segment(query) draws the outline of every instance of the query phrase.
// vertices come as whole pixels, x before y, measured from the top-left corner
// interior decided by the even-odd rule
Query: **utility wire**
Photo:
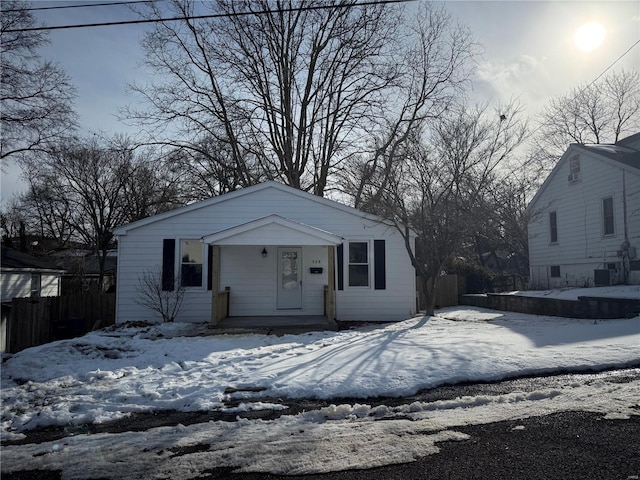
[[[585,88],[585,89],[590,87],[591,86],[599,79],[610,69],[619,61],[629,53],[634,47],[640,43],[640,39],[639,39],[626,51],[613,62],[588,85]]]
[[[136,1],[123,1],[115,2],[99,3],[83,4],[69,5],[59,6],[37,7],[33,7],[21,9],[15,9],[3,10],[3,12],[25,12],[46,10],[63,9],[90,7],[108,6],[115,5],[123,5],[145,3],[152,3],[158,0],[138,0]]]
[[[593,85],[609,70],[618,62],[623,58],[636,46],[640,43],[640,39],[633,44],[621,55],[607,67],[592,81],[584,87],[579,89],[576,96],[584,92]],[[529,132],[529,136],[533,136],[545,125],[541,124],[530,133]]]
[[[10,29],[3,31],[6,33],[12,33],[34,31],[43,31],[67,29],[125,25],[153,23],[188,20],[209,19],[213,18],[234,17],[253,15],[260,15],[274,13],[281,13],[305,11],[329,9],[342,8],[351,8],[361,6],[378,5],[413,2],[418,0],[371,0],[373,1],[358,2],[349,4],[337,5],[319,5],[307,7],[297,7],[268,10],[240,12],[227,13],[193,16],[152,19],[148,19],[125,21],[68,25],[32,27],[19,29]]]

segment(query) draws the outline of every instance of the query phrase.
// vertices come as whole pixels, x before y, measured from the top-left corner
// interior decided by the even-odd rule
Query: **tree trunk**
[[[433,316],[434,314],[435,303],[437,283],[437,276],[421,275],[420,277],[422,281],[422,292],[425,303],[424,307],[425,309],[425,314],[429,316]]]

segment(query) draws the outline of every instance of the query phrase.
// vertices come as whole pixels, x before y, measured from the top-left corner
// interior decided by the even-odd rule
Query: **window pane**
[[[560,266],[551,266],[550,271],[550,276],[555,278],[559,278],[561,276],[560,273]]]
[[[182,263],[195,263],[202,264],[202,245],[200,241],[196,240],[183,240],[181,250],[182,254]]]
[[[349,264],[364,264],[368,263],[368,254],[367,250],[368,242],[353,242],[349,244]]]
[[[349,286],[369,286],[369,265],[349,265]]]
[[[612,235],[615,233],[614,226],[613,197],[603,199],[603,223],[604,235]]]
[[[202,243],[198,240],[181,240],[181,266],[180,270],[181,280],[181,285],[185,287],[197,287],[202,286],[202,272],[203,268],[202,247]]]
[[[550,212],[549,216],[550,226],[550,242],[555,244],[558,240],[557,219],[557,213],[555,212]]]
[[[281,288],[284,290],[298,290],[299,283],[298,278],[298,271],[297,252],[293,252],[283,251],[281,259]]]
[[[189,286],[202,286],[202,265],[190,264],[182,264],[181,273],[181,284],[186,287]]]
[[[31,297],[38,297],[40,296],[41,288],[41,274],[32,273],[31,276],[31,286],[30,290],[31,294]]]

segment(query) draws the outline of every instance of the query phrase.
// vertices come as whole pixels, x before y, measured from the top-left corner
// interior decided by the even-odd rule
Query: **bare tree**
[[[487,187],[487,192],[481,204],[481,214],[482,222],[478,223],[473,242],[479,265],[485,266],[483,255],[487,253],[493,253],[498,258],[507,263],[499,265],[502,270],[509,270],[511,274],[527,277],[529,273],[528,258],[528,225],[531,213],[527,211],[527,206],[532,194],[531,179],[522,169],[512,169],[508,167],[501,169],[495,181]]]
[[[139,286],[137,303],[142,306],[161,315],[163,322],[173,322],[179,313],[183,302],[185,290],[178,278],[173,284],[177,286],[171,290],[166,290],[163,288],[162,271],[157,267],[153,269],[147,269],[139,278]]]
[[[0,118],[2,129],[2,135],[0,139],[0,158],[4,162],[9,156],[31,151],[43,150],[53,143],[69,135],[75,127],[75,115],[73,109],[73,103],[75,92],[66,73],[57,65],[41,59],[36,51],[49,41],[45,32],[23,31],[26,28],[35,26],[35,20],[29,10],[29,3],[19,0],[3,0],[2,5],[0,33],[0,62],[2,66],[0,88]]]
[[[147,111],[125,113],[129,118],[161,129],[171,126],[184,141],[173,141],[174,145],[197,150],[204,137],[228,144],[221,162],[238,170],[237,182],[244,186],[256,180],[245,161],[247,157],[255,158],[263,175],[322,196],[330,178],[358,148],[370,121],[379,118],[388,89],[397,79],[401,68],[397,65],[399,10],[387,5],[359,5],[355,2],[323,2],[316,0],[302,4],[276,0],[203,2],[199,4],[186,0],[174,0],[171,4],[176,15],[189,18],[199,9],[228,16],[211,20],[186,20],[182,22],[160,22],[144,41],[148,65],[168,79],[161,84],[132,86],[150,105]],[[148,18],[158,19],[165,13],[154,4],[143,14]]]
[[[534,139],[533,153],[535,162],[545,170],[552,168],[570,143],[614,143],[628,134],[636,133],[640,127],[640,73],[636,71],[622,71],[610,74],[591,84],[576,87],[566,94],[550,100],[540,115],[538,131]]]
[[[213,138],[205,138],[196,145],[174,148],[166,155],[165,167],[171,175],[175,177],[180,186],[180,194],[183,201],[188,202],[197,201],[237,190],[248,184],[259,183],[267,178],[262,172],[255,155],[247,153],[244,158],[245,171],[249,176],[250,181],[247,183],[243,174],[236,169],[233,157],[233,153],[226,142],[222,142]]]
[[[384,177],[374,190],[378,200],[368,203],[370,209],[394,221],[405,239],[405,243],[412,262],[422,280],[428,315],[432,314],[438,280],[447,261],[462,248],[465,241],[471,241],[483,221],[482,208],[486,195],[500,178],[499,167],[525,139],[526,127],[520,107],[513,103],[493,110],[485,106],[473,109],[463,105],[456,108],[450,107],[447,114],[434,121],[424,133],[403,145],[402,162],[396,162],[390,177]],[[410,244],[412,230],[417,234],[415,251]]]
[[[373,139],[369,141],[370,151],[362,154],[352,160],[349,168],[342,175],[343,189],[353,195],[355,208],[370,209],[381,199],[389,182],[399,173],[397,169],[407,154],[406,147],[417,142],[426,125],[445,114],[456,99],[463,95],[472,71],[472,61],[479,51],[468,30],[454,23],[449,15],[442,7],[438,8],[429,3],[422,3],[410,29],[410,33],[405,40],[406,47],[396,52],[399,69],[398,77],[393,87],[388,89],[389,101],[385,106],[385,116],[371,132]]]
[[[30,192],[28,196],[41,211],[55,217],[55,221],[59,226],[64,220],[65,224],[64,234],[70,229],[75,240],[90,246],[99,257],[100,273],[100,284],[102,284],[107,253],[113,246],[113,236],[112,232],[115,227],[127,222],[127,200],[124,196],[124,185],[132,173],[132,152],[125,150],[111,149],[99,144],[97,140],[93,139],[89,141],[69,141],[52,148],[48,154],[37,157],[30,157],[23,161],[24,176],[30,180]],[[61,235],[64,231],[52,231],[47,233]],[[59,211],[50,210],[57,205],[61,205]]]
[[[60,197],[52,187],[52,183],[45,177],[30,176],[25,178],[30,188],[18,198],[18,205],[27,221],[29,233],[35,234],[41,239],[50,239],[57,250],[67,248],[74,237],[73,219],[74,215],[70,201],[66,196]]]

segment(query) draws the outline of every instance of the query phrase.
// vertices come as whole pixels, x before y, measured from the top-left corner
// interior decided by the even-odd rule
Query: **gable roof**
[[[614,144],[582,144],[574,143],[570,144],[568,148],[554,167],[527,207],[527,211],[530,212],[542,193],[547,187],[567,159],[573,155],[576,150],[595,154],[594,157],[610,165],[620,168],[630,169],[640,174],[640,150],[631,146],[636,146],[640,140],[640,133],[638,133],[621,140]]]
[[[126,235],[128,231],[176,216],[201,209],[243,196],[267,189],[276,189],[298,197],[302,198],[354,215],[381,223],[393,225],[391,222],[381,217],[363,212],[357,209],[326,198],[322,197],[285,185],[270,180],[258,184],[198,202],[163,213],[142,219],[114,229],[114,235],[119,236]]]
[[[286,232],[286,239],[293,244],[300,245],[316,245],[320,244],[335,245],[341,244],[344,238],[330,232],[273,214],[201,237],[204,243],[225,245],[230,244],[237,245],[241,244],[251,245],[256,244],[256,235],[267,239],[270,233],[281,239]],[[262,240],[259,244],[266,244]]]
[[[587,145],[575,144],[576,147],[589,151],[594,152],[603,157],[626,166],[640,170],[640,150],[639,150],[622,145],[620,142],[616,144],[591,144]]]
[[[1,260],[0,268],[4,271],[8,270],[39,271],[47,271],[63,273],[63,269],[57,267],[51,262],[46,259],[35,257],[2,244],[1,249]]]

